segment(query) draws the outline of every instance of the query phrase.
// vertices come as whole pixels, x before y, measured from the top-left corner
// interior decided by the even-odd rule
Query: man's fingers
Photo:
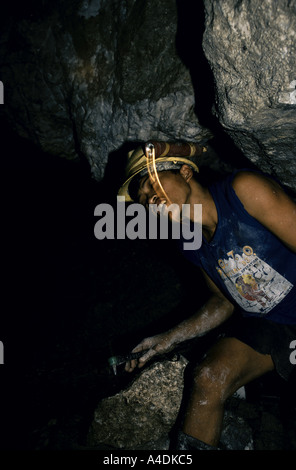
[[[149,360],[158,353],[153,349],[149,349],[148,352],[146,347],[144,350],[143,348],[143,355],[141,356],[137,359],[128,361],[125,366],[125,371],[129,372],[133,371],[137,366],[140,368],[144,366],[148,360]],[[133,350],[132,352],[141,352],[141,348],[140,351],[137,351]]]
[[[144,366],[146,362],[156,355],[157,353],[158,352],[153,349],[150,349],[144,354],[139,359],[138,367],[140,368]]]
[[[149,349],[154,345],[153,340],[153,338],[146,338],[131,351],[134,352],[139,352],[144,351]]]
[[[127,361],[125,365],[125,371],[130,372],[132,372],[135,368],[137,365],[137,361],[135,360],[130,360],[132,361]]]
[[[166,345],[161,344],[163,339],[161,334],[156,336],[146,338],[132,350],[132,353],[139,353],[143,352],[143,355],[139,356],[138,359],[132,360],[127,361],[125,368],[126,372],[132,372],[137,366],[140,368],[144,366],[148,361],[156,355],[163,352],[167,349]]]
[[[125,369],[127,372],[131,372],[138,366],[138,362],[139,358],[137,359],[130,359],[130,360],[126,362]],[[132,350],[132,353],[140,353],[142,350],[144,356],[144,351],[147,351],[147,346],[145,342],[143,342],[138,345]]]

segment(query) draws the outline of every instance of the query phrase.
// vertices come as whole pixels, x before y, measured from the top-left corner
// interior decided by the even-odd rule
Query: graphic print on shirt
[[[232,251],[227,253],[228,259],[219,259],[217,270],[225,284],[225,286],[235,301],[240,305],[242,309],[248,312],[258,313],[259,311],[263,316],[271,310],[291,291],[293,285],[285,278],[264,261],[259,258],[250,246],[244,246],[241,254],[236,254]]]

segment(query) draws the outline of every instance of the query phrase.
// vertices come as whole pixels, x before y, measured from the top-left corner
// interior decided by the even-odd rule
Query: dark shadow
[[[195,96],[195,112],[199,120],[200,124],[214,130],[217,126],[217,121],[212,112],[212,106],[215,100],[215,93],[213,76],[208,62],[203,52],[202,43],[205,18],[203,2],[197,2],[194,0],[176,0],[178,19],[176,42],[177,51],[184,64],[188,69],[190,73]]]
[[[195,113],[201,126],[209,129],[212,133],[214,137],[211,141],[211,145],[220,158],[231,165],[237,168],[247,167],[252,168],[256,168],[243,154],[224,130],[219,121],[213,112],[213,107],[215,103],[215,84],[213,75],[209,64],[204,54],[202,43],[205,26],[205,15],[203,2],[194,0],[176,0],[178,19],[176,39],[176,48],[179,56],[184,64],[188,69],[190,73],[195,97]]]
[[[114,151],[109,154],[108,161],[105,168],[104,176],[102,181],[102,185],[106,201],[110,202],[113,200],[115,201],[119,189],[124,182],[125,178],[125,170],[127,162],[128,154],[130,151],[134,150],[142,144],[141,142],[136,142],[132,141],[130,142],[126,142],[118,149]]]

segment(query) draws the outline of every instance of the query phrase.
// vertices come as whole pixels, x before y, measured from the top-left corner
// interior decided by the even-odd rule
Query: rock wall
[[[262,169],[278,177],[292,188],[296,190],[296,82],[296,1],[280,0],[242,0],[204,0],[206,15],[203,48],[212,70],[216,89],[216,97],[215,110],[220,122],[236,144],[248,158]]]
[[[85,157],[90,164],[93,176],[99,180],[103,176],[109,153],[118,149],[126,142],[152,139],[167,139],[202,140],[210,133],[200,125],[194,111],[194,95],[189,72],[177,54],[175,42],[177,26],[177,9],[174,0],[159,1],[155,0],[86,0],[74,2],[69,0],[53,1],[43,0],[42,7],[31,1],[31,7],[17,17],[10,13],[4,25],[0,48],[1,62],[0,76],[5,85],[5,109],[6,117],[21,135],[31,139],[45,151],[68,158]]]
[[[0,51],[0,78],[5,88],[5,102],[0,111],[19,134],[31,140],[46,152],[71,159],[81,157],[88,161],[94,178],[100,180],[104,174],[109,155],[128,143],[153,139],[209,140],[221,128],[230,136],[236,148],[261,169],[277,176],[292,189],[296,189],[295,137],[296,133],[296,0],[207,0],[203,2],[174,0],[60,0],[29,0],[22,6],[6,5],[2,7]],[[205,119],[206,114],[211,114],[214,105],[214,121]]]

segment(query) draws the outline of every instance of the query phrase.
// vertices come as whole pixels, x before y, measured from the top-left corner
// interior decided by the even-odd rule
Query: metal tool
[[[117,373],[117,366],[121,364],[125,363],[131,360],[137,359],[143,356],[147,351],[148,350],[144,350],[139,352],[129,353],[125,355],[112,356],[108,359],[108,363],[111,367],[115,376]]]

